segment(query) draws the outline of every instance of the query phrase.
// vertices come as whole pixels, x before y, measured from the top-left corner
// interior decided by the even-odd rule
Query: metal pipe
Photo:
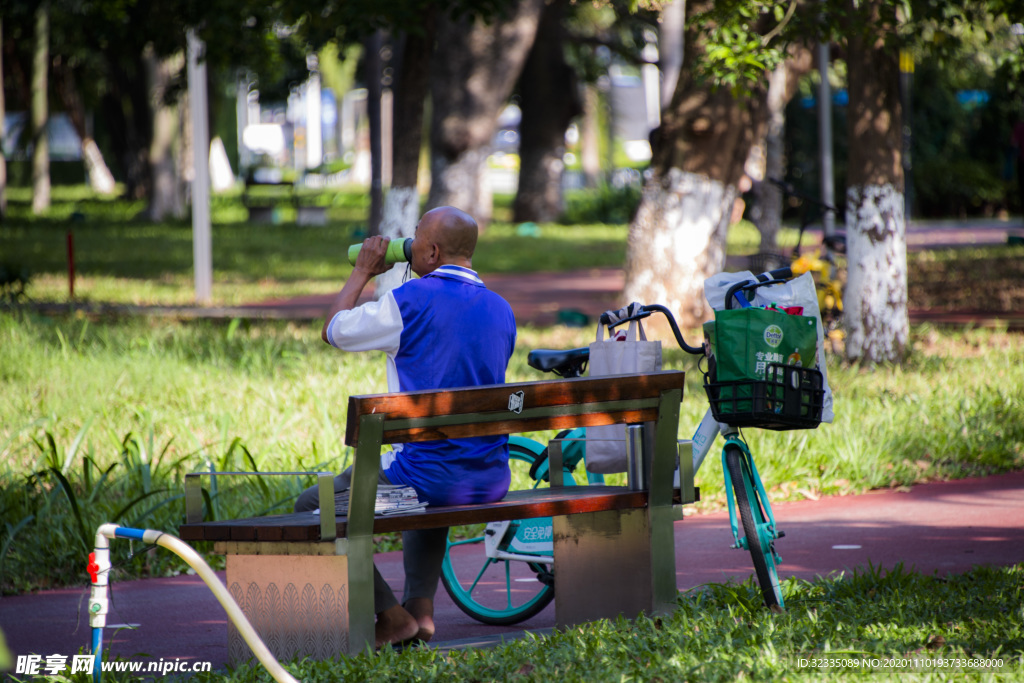
[[[644,425],[627,425],[626,432],[627,485],[630,490],[648,490],[648,466],[646,462],[647,451],[644,447]]]
[[[178,555],[201,577],[214,594],[244,639],[258,659],[278,683],[298,683],[296,679],[282,667],[260,638],[223,583],[200,555],[190,546],[174,536],[160,531],[121,527],[115,524],[103,524],[98,529],[96,539],[96,553],[93,589],[90,599],[90,622],[94,627],[93,640],[97,642],[96,630],[102,630],[107,612],[107,577],[110,567],[108,538],[127,538],[162,547]],[[101,649],[95,648],[94,682],[99,683]],[[100,550],[105,554],[101,559]]]

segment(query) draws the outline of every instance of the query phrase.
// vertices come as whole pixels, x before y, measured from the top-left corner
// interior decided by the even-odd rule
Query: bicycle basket
[[[753,427],[779,431],[816,428],[821,423],[824,397],[823,377],[821,372],[815,369],[783,364],[767,364],[764,380],[716,382],[713,362],[705,376],[705,389],[716,421],[739,427]]]

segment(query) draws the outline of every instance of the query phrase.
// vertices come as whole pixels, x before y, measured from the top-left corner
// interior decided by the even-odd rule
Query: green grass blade
[[[72,463],[76,456],[95,418],[93,415],[85,423],[79,431],[67,452],[61,470],[63,474],[67,475]]]
[[[72,509],[79,533],[79,539],[82,545],[83,550],[88,551],[92,546],[92,535],[88,531],[73,488],[67,478],[58,469],[50,467],[49,470],[58,480]]]
[[[155,495],[166,492],[166,489],[158,489],[143,493],[132,500],[115,513],[113,517],[108,521],[116,523],[117,522],[138,503]]]

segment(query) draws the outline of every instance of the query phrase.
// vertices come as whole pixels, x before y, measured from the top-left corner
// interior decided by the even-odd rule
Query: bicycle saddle
[[[527,361],[530,366],[538,370],[546,372],[552,372],[560,376],[567,376],[565,373],[573,373],[568,376],[579,376],[589,358],[589,347],[576,348],[578,349],[560,350],[536,349],[529,352]]]

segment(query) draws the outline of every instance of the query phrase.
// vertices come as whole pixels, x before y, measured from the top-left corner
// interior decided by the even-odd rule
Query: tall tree
[[[510,95],[534,40],[544,0],[519,0],[489,22],[471,15],[439,18],[435,49],[431,66],[432,115],[430,132],[431,150],[431,188],[427,206],[454,205],[473,215],[482,226],[489,222],[492,212],[491,196],[484,174],[499,114]]]
[[[48,95],[49,51],[50,31],[49,8],[48,2],[40,2],[35,12],[32,78],[31,122],[33,139],[32,172],[33,189],[32,210],[36,215],[45,211],[50,207],[50,174],[47,126],[49,116]]]
[[[513,207],[513,220],[519,222],[527,221],[548,222],[556,220],[562,212],[562,178],[565,132],[572,120],[584,112],[580,86],[575,70],[566,61],[564,18],[568,0],[553,0],[544,7],[534,43],[519,79],[519,102],[522,113],[519,129],[520,137],[520,168],[518,188]]]
[[[906,225],[904,211],[904,177],[901,157],[902,117],[899,89],[899,54],[894,40],[898,27],[895,4],[884,0],[850,1],[848,12],[857,19],[848,25],[847,59],[849,102],[849,135],[850,145],[846,213],[848,261],[848,283],[844,304],[844,317],[847,330],[846,355],[849,360],[871,363],[901,361],[905,353],[909,334],[907,299]]]
[[[751,214],[760,235],[760,249],[765,252],[777,252],[777,236],[782,224],[783,200],[781,189],[768,179],[782,179],[785,175],[784,133],[785,129],[785,108],[796,92],[799,80],[812,69],[812,52],[801,46],[793,45],[786,61],[776,67],[769,76],[767,98],[768,120],[764,139],[756,142],[756,156],[763,159],[764,170],[761,178],[756,178],[753,187],[754,203]]]
[[[146,49],[142,56],[149,96],[149,110],[152,122],[147,158],[149,173],[149,184],[147,216],[151,221],[161,221],[171,217],[180,219],[185,217],[184,183],[181,168],[175,154],[175,143],[188,148],[195,156],[197,163],[206,163],[209,151],[191,149],[191,136],[183,136],[179,111],[188,108],[179,106],[176,98],[171,95],[171,82],[178,77],[185,65],[184,53],[179,52],[171,56],[160,58],[150,49]]]
[[[383,168],[382,147],[383,124],[382,115],[382,87],[383,67],[381,53],[384,48],[384,38],[382,30],[376,30],[364,41],[364,53],[363,57],[364,75],[367,91],[367,114],[369,133],[370,155],[370,207],[368,221],[368,234],[373,235],[379,234],[383,208]]]
[[[914,45],[939,55],[954,53],[965,44],[965,37],[979,27],[991,26],[993,20],[1012,22],[1020,18],[1020,4],[1014,0],[981,0],[954,4],[920,0],[835,0],[830,7],[834,39],[846,39],[849,102],[848,115],[849,156],[846,201],[848,281],[844,297],[844,323],[847,329],[846,359],[861,363],[899,362],[908,351],[905,183],[902,152],[903,116],[900,92],[900,50]],[[1019,77],[1024,66],[1018,58],[1012,65]]]
[[[624,296],[625,301],[659,302],[677,312],[680,325],[697,327],[707,315],[703,294],[703,281],[724,267],[726,233],[744,164],[755,141],[763,138],[767,114],[764,63],[759,63],[745,90],[712,81],[700,67],[707,62],[708,45],[714,32],[694,18],[712,11],[708,3],[688,3],[683,63],[670,107],[662,112],[662,123],[652,134],[653,154],[650,177],[645,183],[641,203],[629,229]],[[720,17],[712,17],[712,25],[720,28]]]
[[[398,66],[393,87],[393,129],[391,186],[385,197],[381,233],[390,238],[413,237],[419,216],[419,194],[418,187],[420,155],[423,141],[424,107],[429,84],[428,64],[432,53],[436,10],[430,7],[424,14],[422,26],[404,31],[397,42],[396,59]],[[375,284],[375,296],[379,297],[400,284],[407,270],[400,264],[387,273],[378,277]]]

